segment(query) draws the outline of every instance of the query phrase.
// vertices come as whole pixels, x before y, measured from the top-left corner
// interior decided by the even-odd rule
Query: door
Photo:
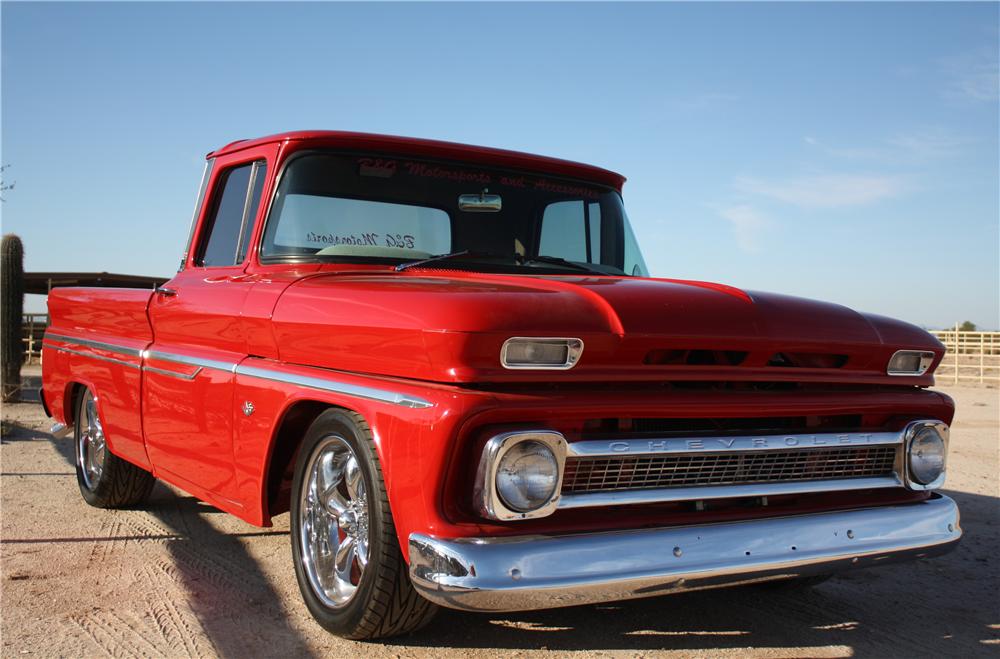
[[[274,146],[235,153],[214,163],[208,188],[211,192],[191,241],[188,258],[178,274],[154,294],[149,310],[154,339],[145,357],[143,373],[143,428],[148,454],[156,475],[223,509],[238,513],[233,455],[233,423],[234,367],[248,355],[246,336],[239,318],[253,281],[245,273],[249,239],[254,225],[259,219],[269,163],[273,163]]]

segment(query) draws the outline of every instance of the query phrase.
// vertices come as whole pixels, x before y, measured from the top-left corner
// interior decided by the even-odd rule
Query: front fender
[[[453,441],[459,425],[471,408],[490,404],[492,395],[433,384],[368,376],[251,358],[241,363],[236,372],[234,407],[235,440],[233,447],[238,496],[244,507],[246,521],[268,527],[273,513],[268,507],[268,476],[294,462],[295,452],[281,443],[294,441],[296,450],[307,423],[291,435],[282,431],[292,411],[304,405],[313,410],[313,417],[327,407],[342,407],[364,417],[372,431],[401,547],[412,532],[424,532],[441,527],[440,499]],[[243,402],[250,402],[253,410],[249,415],[243,412]]]

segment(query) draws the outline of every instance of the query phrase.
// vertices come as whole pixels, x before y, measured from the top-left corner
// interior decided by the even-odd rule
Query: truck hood
[[[918,327],[883,317],[862,314],[839,305],[762,292],[747,292],[721,284],[675,280],[596,276],[528,276],[427,270],[402,273],[368,272],[322,273],[302,278],[287,288],[275,306],[272,325],[281,360],[350,371],[444,382],[625,380],[806,381],[930,384],[929,374],[919,378],[888,378],[884,370],[893,351],[906,348],[935,351],[939,362],[944,347]],[[573,337],[583,339],[586,349],[576,367],[568,371],[508,371],[500,365],[501,344],[512,336]]]

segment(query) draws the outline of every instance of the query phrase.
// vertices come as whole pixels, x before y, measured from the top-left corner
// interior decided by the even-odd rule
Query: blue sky
[[[990,329],[999,326],[998,4],[193,4],[30,4],[2,3],[2,159],[16,185],[1,206],[3,230],[23,236],[28,270],[89,270],[170,275],[180,258],[205,152],[235,139],[303,128],[345,129],[427,137],[530,151],[597,164],[626,174],[625,202],[653,275],[719,281],[754,290],[770,290],[823,299],[898,317],[933,329],[968,319]]]

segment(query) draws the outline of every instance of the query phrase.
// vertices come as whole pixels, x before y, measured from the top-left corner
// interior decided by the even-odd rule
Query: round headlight
[[[551,500],[557,486],[559,469],[557,460],[551,449],[544,443],[532,440],[518,442],[506,452],[501,459],[496,474],[496,488],[504,504],[513,511],[526,512],[542,507]]]
[[[945,460],[946,448],[945,441],[934,427],[924,427],[916,432],[909,446],[909,468],[911,479],[922,485],[931,484],[941,476],[945,468]]]

